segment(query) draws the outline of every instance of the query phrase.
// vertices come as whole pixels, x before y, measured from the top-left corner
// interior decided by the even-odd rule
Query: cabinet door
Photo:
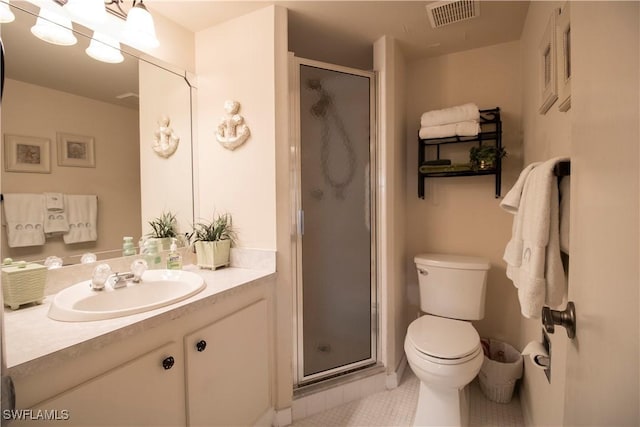
[[[268,338],[269,331],[266,300],[260,300],[233,313],[186,336],[184,340],[186,365],[187,413],[188,426],[243,425],[253,425],[270,407],[270,362]]]
[[[34,425],[36,419],[45,417],[51,420],[45,425],[81,426],[185,426],[185,416],[184,389],[184,369],[181,348],[178,343],[171,342],[133,359],[128,362],[52,398],[23,413],[25,424],[16,421],[16,425]],[[173,357],[173,366],[166,370],[163,365],[168,357]]]

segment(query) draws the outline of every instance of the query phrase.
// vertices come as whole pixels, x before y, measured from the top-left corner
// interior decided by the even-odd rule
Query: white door
[[[575,301],[577,318],[577,336],[568,346],[564,425],[635,426],[640,425],[639,406],[639,202],[640,88],[639,51],[640,2],[572,2],[571,11],[572,59],[572,118],[573,122],[572,141],[571,247],[569,299]]]

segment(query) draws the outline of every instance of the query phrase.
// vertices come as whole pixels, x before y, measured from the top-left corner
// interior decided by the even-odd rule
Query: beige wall
[[[563,2],[531,2],[521,37],[522,53],[522,70],[524,158],[523,166],[536,161],[540,161],[559,156],[571,156],[571,118],[573,111],[563,112],[558,111],[558,101],[543,115],[538,113],[540,104],[539,67],[539,45],[542,39],[550,16],[553,10],[562,6]],[[552,352],[551,384],[542,371],[534,368],[529,359],[525,357],[525,371],[521,389],[521,400],[526,421],[532,425],[562,425],[564,410],[565,369],[567,344],[566,333],[557,333],[550,336]],[[518,343],[520,349],[531,340],[541,340],[541,323],[539,319],[533,320],[522,318]]]
[[[147,222],[158,217],[164,212],[171,212],[175,214],[178,222],[178,232],[182,234],[190,231],[193,221],[193,211],[191,129],[191,90],[184,77],[174,74],[140,60],[139,65],[140,123],[140,177],[142,200],[141,205],[142,215],[141,224],[144,235],[152,231]],[[152,150],[155,133],[159,128],[159,120],[164,114],[170,118],[169,126],[180,139],[176,152],[169,158],[161,157]]]
[[[196,33],[196,70],[198,77],[197,119],[199,184],[199,209],[196,213],[196,219],[210,219],[214,213],[229,212],[233,217],[234,225],[238,233],[238,244],[243,247],[276,250],[276,191],[275,168],[276,126],[274,114],[275,98],[275,15],[273,7],[268,7]],[[251,131],[251,136],[243,145],[233,151],[223,148],[214,137],[219,120],[225,116],[224,107],[225,100],[235,100],[241,104],[240,112]]]
[[[286,8],[270,6],[196,33],[196,70],[198,77],[198,90],[196,112],[198,206],[195,218],[210,218],[213,212],[231,212],[238,235],[238,246],[272,250],[277,250],[278,282],[276,292],[276,376],[273,403],[277,410],[290,407],[292,398],[292,289],[293,284],[290,219],[289,167],[290,157],[288,134],[288,61]],[[219,121],[225,114],[222,104],[229,99],[241,102],[240,112],[251,131],[251,137],[241,146],[233,151],[226,150],[215,140],[215,131]]]
[[[123,235],[140,235],[140,201],[138,135],[138,111],[42,87],[6,79],[2,113],[2,133],[46,138],[50,140],[51,158],[51,174],[2,172],[2,192],[59,192],[71,194],[96,194],[98,198],[98,241],[65,245],[60,236],[48,239],[44,246],[9,249],[4,238],[2,244],[2,257],[11,256],[17,259],[41,260],[50,255],[58,256],[102,251],[121,247]],[[57,161],[56,142],[56,132],[62,132],[95,137],[96,168],[89,168],[59,166]],[[77,257],[70,262],[79,262]],[[123,215],[123,208],[127,214]]]
[[[417,280],[413,259],[416,254],[427,252],[438,252],[480,256],[487,258],[492,262],[488,277],[485,318],[475,324],[481,336],[497,338],[513,344],[518,344],[520,316],[515,288],[505,275],[505,264],[502,260],[504,248],[511,234],[512,216],[499,208],[499,200],[494,197],[494,176],[461,177],[426,180],[425,200],[419,199],[417,193],[417,137],[421,113],[474,101],[481,109],[500,107],[503,124],[503,144],[510,155],[503,161],[502,196],[507,192],[516,179],[522,165],[521,150],[521,80],[520,43],[516,41],[412,62],[407,65],[406,87],[407,91],[407,132],[405,136],[407,163],[406,267],[409,304],[407,323],[416,317],[419,307]],[[468,146],[461,147],[459,155],[461,161],[468,161]]]

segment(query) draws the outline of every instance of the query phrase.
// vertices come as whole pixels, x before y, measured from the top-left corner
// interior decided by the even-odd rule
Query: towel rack
[[[570,176],[571,169],[571,165],[570,161],[561,161],[556,164],[554,168],[554,175],[560,178],[567,176]]]

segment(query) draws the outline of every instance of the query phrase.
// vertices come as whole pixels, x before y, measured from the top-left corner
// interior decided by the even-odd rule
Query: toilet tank
[[[420,254],[414,258],[418,274],[420,299],[420,306],[422,311],[431,314],[454,319],[469,320],[478,320],[484,317],[487,272],[490,267],[490,261],[484,258],[446,254]]]

